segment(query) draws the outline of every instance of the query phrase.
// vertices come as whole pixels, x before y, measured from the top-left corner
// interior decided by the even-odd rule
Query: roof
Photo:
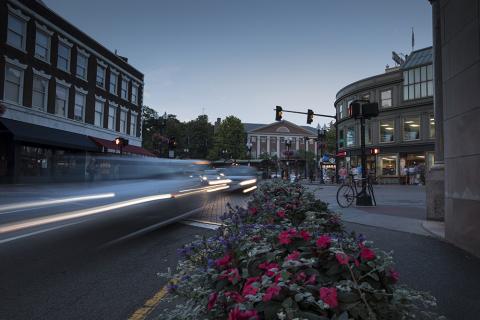
[[[36,143],[45,145],[61,147],[71,149],[75,149],[91,151],[98,151],[98,148],[87,136],[62,130],[41,126],[33,124],[5,118],[0,118],[0,124],[13,135],[13,139],[17,141]]]
[[[247,133],[266,126],[270,125],[272,123],[268,124],[250,123],[243,123],[244,129]],[[299,127],[310,132],[311,133],[315,135],[317,134],[317,129],[309,126],[297,126]]]
[[[433,62],[433,49],[432,47],[429,47],[414,51],[407,57],[406,62],[402,65],[402,69],[408,69],[423,65],[429,64]]]

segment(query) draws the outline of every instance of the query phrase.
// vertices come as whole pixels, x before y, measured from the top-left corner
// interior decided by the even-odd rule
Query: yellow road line
[[[161,290],[156,293],[153,297],[146,301],[144,305],[140,308],[135,311],[128,319],[129,320],[143,320],[156,308],[163,298],[167,295],[168,291],[167,286],[164,286]]]

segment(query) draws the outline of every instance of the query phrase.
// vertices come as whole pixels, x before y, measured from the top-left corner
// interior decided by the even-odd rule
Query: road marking
[[[65,224],[63,225],[50,228],[44,229],[29,233],[20,235],[19,236],[11,237],[6,239],[0,240],[0,244],[1,244],[5,243],[24,238],[32,236],[54,230],[59,229],[77,224],[84,222],[82,221],[78,221],[73,223]]]
[[[161,290],[156,293],[153,297],[146,301],[144,305],[140,308],[135,311],[128,319],[129,320],[143,320],[156,308],[163,298],[167,295],[168,291],[167,286],[164,286]]]

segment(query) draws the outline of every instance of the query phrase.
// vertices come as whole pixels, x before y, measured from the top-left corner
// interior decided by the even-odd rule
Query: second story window
[[[433,69],[432,65],[424,66],[408,70],[403,72],[404,81],[403,85],[404,93],[404,100],[410,100],[423,98],[433,96]]]
[[[435,121],[434,114],[430,114],[429,117],[429,138],[431,139],[435,138]]]
[[[97,64],[96,82],[96,85],[102,88],[106,87],[105,86],[105,74],[106,68],[101,65]]]
[[[341,119],[345,116],[344,115],[343,104],[339,104],[338,107],[338,118]]]
[[[33,78],[32,104],[32,107],[43,111],[46,110],[48,97],[48,80],[42,77],[35,75]]]
[[[404,134],[404,141],[419,140],[420,138],[420,116],[409,116],[404,118],[403,130]]]
[[[95,103],[95,111],[94,122],[95,126],[102,127],[103,127],[103,118],[104,106],[104,102],[100,101],[101,100],[96,100]]]
[[[128,100],[128,82],[127,80],[123,78],[122,80],[121,87],[121,98],[125,99],[123,100]]]
[[[37,30],[36,32],[35,47],[35,57],[44,61],[49,62],[50,60],[50,35],[45,32],[41,30]]]
[[[116,109],[118,109],[114,106],[110,105],[109,107],[108,120],[108,129],[112,130],[116,130]]]
[[[112,71],[110,73],[110,86],[109,90],[111,94],[117,95],[117,90],[118,76],[119,75]]]
[[[380,95],[381,101],[381,105],[380,103],[381,108],[388,108],[392,107],[392,90],[384,90],[386,91],[382,91]]]
[[[76,72],[76,76],[82,79],[86,80],[87,78],[88,61],[88,57],[84,54],[79,52],[77,55],[77,61]]]
[[[381,120],[380,123],[380,142],[384,143],[393,142],[395,141],[394,133],[395,131],[394,120]]]
[[[24,72],[23,70],[12,65],[7,64],[5,70],[4,96],[4,100],[12,102],[19,104],[22,104],[23,90],[23,84]]]
[[[346,145],[347,147],[354,146],[355,144],[355,127],[348,127],[346,133]]]
[[[130,134],[131,136],[135,136],[137,135],[136,131],[137,125],[137,114],[136,114],[132,112],[131,114],[130,121]]]
[[[127,112],[125,110],[121,110],[120,113],[120,132],[122,133],[126,133]]]
[[[138,85],[134,84],[132,85],[132,89],[131,102],[136,105],[138,104]]]
[[[58,48],[58,52],[57,67],[61,70],[66,71],[64,72],[69,72],[70,62],[70,47],[66,44],[62,42],[59,42]]]
[[[16,48],[24,51],[26,42],[26,21],[18,16],[8,13],[8,20],[7,43]]]
[[[68,95],[69,97],[68,91],[68,87],[66,87],[57,83],[56,88],[55,112],[55,114],[65,117],[67,116],[68,106]]]
[[[78,121],[84,121],[84,116],[86,101],[86,96],[85,94],[80,92],[76,92],[75,99],[74,115],[74,119]]]

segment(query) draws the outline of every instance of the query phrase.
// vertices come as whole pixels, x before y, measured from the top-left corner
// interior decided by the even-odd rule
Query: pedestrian
[[[408,172],[409,180],[409,184],[411,185],[415,184],[415,182],[416,170],[414,165],[413,165],[409,167]]]
[[[338,174],[339,174],[340,183],[344,184],[347,176],[348,174],[347,169],[345,167],[341,167],[339,170]]]

